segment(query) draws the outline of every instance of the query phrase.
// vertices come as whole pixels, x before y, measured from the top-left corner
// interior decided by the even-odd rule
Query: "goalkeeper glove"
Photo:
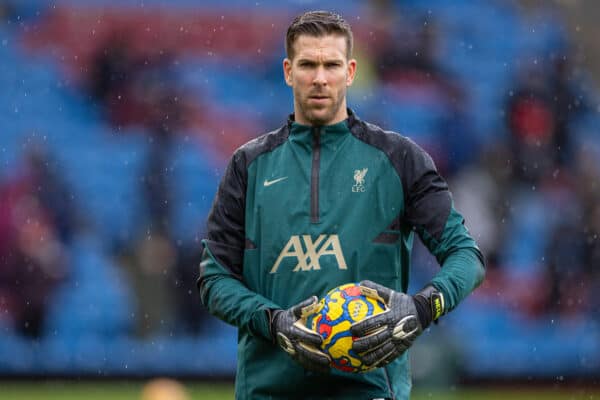
[[[385,366],[401,355],[412,345],[414,341],[430,323],[440,317],[444,311],[444,300],[442,294],[432,286],[428,286],[414,296],[398,292],[370,281],[364,281],[359,284],[364,295],[381,300],[386,304],[386,311],[353,324],[351,330],[354,339],[352,348],[361,358],[367,367],[374,368]]]
[[[307,316],[314,312],[318,305],[318,300],[316,296],[313,296],[286,310],[271,310],[271,330],[279,346],[306,369],[324,373],[329,371],[330,367],[330,357],[319,349],[322,343],[322,337],[318,334],[305,326],[305,321]]]

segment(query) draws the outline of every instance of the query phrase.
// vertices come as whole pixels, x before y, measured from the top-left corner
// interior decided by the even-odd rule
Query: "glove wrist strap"
[[[437,321],[445,312],[445,304],[443,294],[432,285],[428,285],[419,292],[413,297],[416,305],[422,327],[424,330],[433,321]]]
[[[269,331],[273,344],[277,343],[277,338],[276,325],[275,327],[277,317],[277,315],[284,311],[280,309],[273,309],[269,308],[265,310],[267,314],[267,316],[269,323]]]

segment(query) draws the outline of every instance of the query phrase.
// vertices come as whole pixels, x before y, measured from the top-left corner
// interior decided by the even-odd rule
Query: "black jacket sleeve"
[[[243,281],[243,257],[245,245],[245,203],[247,180],[245,154],[239,149],[232,158],[221,181],[208,218],[207,227],[207,237],[203,242],[204,250],[201,263],[198,284],[202,303],[208,308],[209,312],[228,323],[270,340],[271,336],[267,310],[280,307],[264,297],[248,289]]]
[[[474,290],[482,281],[485,273],[483,256],[464,224],[464,218],[454,209],[451,194],[446,183],[437,170],[431,158],[422,148],[406,138],[407,146],[404,154],[403,183],[405,190],[405,221],[416,230],[423,242],[442,267],[431,283],[444,294],[446,312],[451,310]]]

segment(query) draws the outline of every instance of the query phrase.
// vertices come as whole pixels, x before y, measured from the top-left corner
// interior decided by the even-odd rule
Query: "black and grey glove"
[[[375,368],[385,366],[401,355],[412,345],[414,341],[431,322],[444,313],[443,295],[432,286],[428,286],[414,296],[407,295],[370,281],[364,281],[360,283],[362,294],[384,301],[386,307],[386,311],[367,318],[352,325],[351,330],[354,339],[352,348],[361,358],[368,368]]]
[[[279,346],[306,369],[324,373],[329,371],[331,358],[320,349],[323,340],[320,335],[305,326],[305,317],[315,311],[318,305],[318,300],[316,296],[312,296],[306,300],[286,310],[271,310],[271,328],[274,338]]]

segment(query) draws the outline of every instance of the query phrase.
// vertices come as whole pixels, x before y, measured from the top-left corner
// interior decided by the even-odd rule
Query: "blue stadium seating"
[[[59,290],[48,314],[48,331],[64,338],[76,338],[90,335],[110,338],[124,335],[129,332],[133,322],[132,313],[133,300],[131,291],[123,272],[107,258],[105,254],[106,250],[98,239],[92,236],[88,237],[83,236],[77,238],[69,254],[71,268],[69,278]]]
[[[203,227],[202,222],[210,209],[213,195],[216,191],[220,172],[216,167],[218,163],[214,156],[204,149],[199,148],[194,144],[182,140],[175,143],[174,147],[171,176],[173,181],[174,191],[174,197],[172,229],[171,233],[175,239],[184,243],[189,243],[203,234]]]
[[[235,330],[215,320],[208,322],[219,337],[158,337],[143,341],[131,337],[135,302],[126,278],[109,255],[112,244],[133,239],[145,217],[139,179],[149,144],[142,130],[115,131],[62,73],[59,63],[48,54],[23,52],[18,40],[18,29],[0,26],[0,183],[18,174],[23,147],[28,140],[43,141],[56,158],[77,201],[90,221],[89,232],[79,235],[69,249],[69,278],[58,290],[47,316],[47,336],[33,344],[0,324],[0,374],[161,374],[165,373],[231,375],[235,366]],[[438,22],[443,33],[439,44],[438,61],[467,88],[468,116],[475,133],[472,146],[457,144],[476,154],[479,145],[490,144],[503,132],[503,106],[517,67],[552,49],[563,49],[564,33],[552,14],[535,21],[526,21],[509,2],[447,0],[436,2],[414,0],[397,3],[409,13],[429,15]],[[569,324],[559,318],[525,322],[501,305],[490,311],[468,300],[443,323],[460,343],[464,343],[465,369],[473,377],[557,376],[571,374],[597,374],[600,369],[600,328],[596,322]],[[177,80],[201,100],[217,99],[220,108],[258,117],[272,130],[292,108],[290,90],[282,82],[279,66],[263,68],[244,60],[213,60],[191,57],[182,61]],[[199,237],[222,171],[222,161],[211,155],[211,149],[183,135],[173,143],[169,176],[174,195],[172,236],[180,242],[193,242]],[[406,134],[422,145],[448,143],[447,132],[440,130],[440,122],[449,112],[447,104],[419,104],[391,93],[389,88],[376,85],[368,96],[350,93],[351,105],[363,117]],[[522,200],[513,205],[525,216],[509,229],[513,237],[503,250],[512,274],[535,275],[548,235],[548,215],[526,189]],[[173,7],[250,12],[277,11],[288,14],[320,5],[319,1],[245,1],[145,0],[144,7]],[[600,151],[596,134],[598,118],[589,118],[576,127],[577,138]],[[45,0],[22,0],[18,7],[23,16],[35,20],[49,6]],[[139,0],[90,0],[84,6],[107,6],[140,9]],[[359,16],[365,2],[336,0],[327,6],[342,9],[344,14]],[[83,5],[75,0],[57,0],[55,4],[76,7]]]

